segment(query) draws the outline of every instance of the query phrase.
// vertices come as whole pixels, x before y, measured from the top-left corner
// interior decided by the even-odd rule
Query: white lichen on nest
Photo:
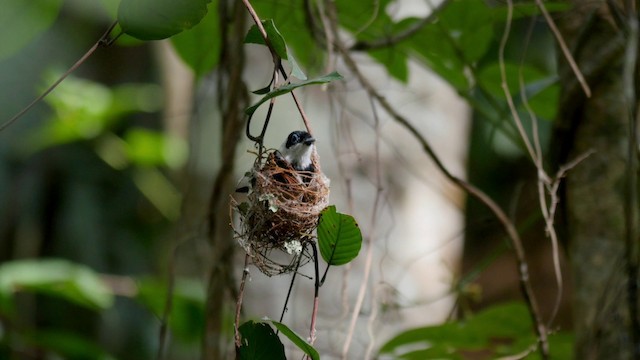
[[[232,199],[232,213],[238,214],[239,222],[234,228],[236,238],[257,267],[265,274],[272,275],[293,271],[299,256],[306,256],[303,251],[305,242],[314,241],[314,234],[321,211],[328,205],[329,195],[329,180],[320,170],[317,153],[312,154],[316,172],[297,171],[276,158],[275,151],[269,151],[264,162],[257,158],[252,173],[255,182],[245,202],[239,203]],[[272,250],[279,250],[283,253],[290,255],[286,264],[273,258]]]

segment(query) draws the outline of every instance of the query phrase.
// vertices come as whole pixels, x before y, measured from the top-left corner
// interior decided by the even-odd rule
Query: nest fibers
[[[317,227],[320,213],[328,205],[329,191],[329,180],[320,169],[317,152],[313,153],[312,159],[315,172],[296,171],[274,151],[267,152],[266,161],[262,166],[262,158],[257,158],[252,169],[253,183],[246,202],[239,203],[232,198],[231,211],[239,215],[240,224],[234,227],[236,238],[257,267],[268,276],[294,271],[301,256],[308,262],[309,256],[303,253],[305,243],[314,240],[313,232]],[[273,250],[281,250],[274,254]]]

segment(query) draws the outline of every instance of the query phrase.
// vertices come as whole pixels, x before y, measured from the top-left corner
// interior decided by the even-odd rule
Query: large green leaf
[[[125,33],[141,40],[157,40],[164,39],[193,27],[198,24],[207,13],[207,4],[212,0],[121,0],[118,10],[118,21]]]
[[[257,109],[260,105],[272,98],[283,95],[289,93],[295,89],[301,87],[316,84],[321,84],[328,83],[332,81],[342,79],[342,76],[338,72],[333,72],[329,74],[318,78],[310,79],[295,83],[291,83],[277,88],[271,91],[266,94],[255,104],[246,109],[245,112],[248,115],[252,115]]]
[[[493,39],[493,24],[491,10],[482,0],[452,0],[438,15],[437,20],[425,26],[406,42],[402,43],[402,47],[412,54],[420,61],[432,69],[453,86],[460,91],[467,91],[471,85],[465,75],[467,68],[481,59],[487,51]]]
[[[342,265],[348,263],[357,256],[360,250],[362,242],[362,234],[354,218],[349,215],[343,214],[337,212],[335,206],[330,206],[322,211],[317,231],[319,248],[323,259],[332,265]]]
[[[275,7],[273,0],[253,0],[252,4],[259,16],[263,19],[272,19],[277,26],[279,31],[286,40],[288,46],[287,53],[289,57],[294,53],[304,69],[314,68],[318,69],[324,66],[322,48],[318,47],[310,31],[311,24],[306,17],[305,1],[289,1],[279,2]]]
[[[97,310],[109,308],[113,302],[113,295],[111,291],[93,270],[85,266],[58,259],[49,259],[45,260],[23,260],[8,262],[0,266],[0,297],[9,298],[17,291],[37,292],[63,298],[82,306]]]
[[[58,14],[63,1],[61,0],[1,0],[0,5],[0,60],[8,57],[17,52],[29,43],[34,38],[45,31],[52,25]]]
[[[417,328],[402,332],[381,347],[380,354],[392,354],[395,358],[410,359],[438,359],[442,358],[453,359],[466,358],[475,354],[482,354],[482,358],[495,358],[520,353],[534,346],[537,342],[528,310],[523,303],[509,303],[489,308],[468,319],[457,322],[448,322],[440,325]],[[551,345],[553,358],[571,358],[571,349],[570,344],[572,337],[565,334],[553,334],[549,339]],[[535,358],[538,354],[532,354]]]
[[[244,360],[277,360],[286,359],[283,345],[280,340],[268,323],[248,321],[241,325],[239,329],[242,338],[241,346],[237,349],[237,359]]]
[[[300,336],[284,324],[274,320],[270,320],[273,325],[283,334],[289,338],[293,343],[313,360],[319,360],[320,358],[319,354],[316,349]]]
[[[208,6],[209,11],[199,24],[172,37],[171,41],[176,51],[181,58],[194,72],[197,77],[201,77],[211,71],[217,63],[219,59],[221,44],[221,38],[219,24],[219,16],[216,10],[219,1],[212,1]]]
[[[286,42],[284,38],[276,27],[274,21],[271,19],[261,21],[273,49],[278,56],[283,60],[287,60],[288,56],[286,46]],[[266,45],[265,41],[257,25],[253,25],[249,30],[243,42],[264,45]]]

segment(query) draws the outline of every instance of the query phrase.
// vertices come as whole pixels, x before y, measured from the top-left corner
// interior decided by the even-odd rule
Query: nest
[[[232,213],[238,214],[240,222],[234,229],[237,240],[251,258],[253,263],[265,274],[270,276],[294,271],[300,261],[308,262],[310,257],[304,251],[306,243],[314,239],[313,231],[317,228],[320,213],[328,205],[329,191],[329,181],[320,169],[317,154],[315,150],[312,159],[316,172],[297,171],[277,155],[275,151],[269,151],[263,164],[263,158],[257,157],[252,170],[253,179],[252,188],[246,202],[239,203],[232,198],[231,207]]]

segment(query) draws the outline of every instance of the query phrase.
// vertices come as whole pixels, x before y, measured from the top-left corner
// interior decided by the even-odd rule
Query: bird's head
[[[314,144],[316,140],[306,131],[293,131],[289,135],[284,143],[280,147],[279,151],[283,158],[291,164],[296,170],[303,171],[309,171],[312,167],[311,154],[312,156]]]

